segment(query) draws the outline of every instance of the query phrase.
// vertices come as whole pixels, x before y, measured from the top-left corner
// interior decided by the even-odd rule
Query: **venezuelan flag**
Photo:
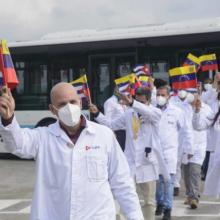
[[[0,57],[1,55],[1,66],[0,64],[1,70],[5,79],[5,81],[7,85],[10,89],[14,89],[18,84],[19,83],[17,78],[13,63],[9,50],[7,46],[7,41],[5,40],[1,40]]]
[[[82,98],[84,97],[89,98],[90,102],[91,100],[90,90],[88,86],[87,76],[85,75],[84,75],[79,78],[69,83],[72,85],[76,88],[77,92],[78,95]]]
[[[218,70],[218,66],[217,61],[216,54],[210,54],[206,55],[203,55],[199,57],[200,61],[201,61],[201,65],[202,71],[217,70]]]
[[[115,79],[115,84],[116,84],[118,88],[120,93],[123,93],[130,92],[130,83],[132,79],[132,74],[130,74],[125,76],[124,76],[117,79]]]
[[[201,65],[200,59],[192,54],[190,52],[187,56],[186,60],[184,62],[183,66],[188,66],[195,65],[197,73]]]
[[[185,89],[190,88],[196,88],[197,84],[196,69],[195,65],[191,66],[187,66],[174,68],[169,70],[170,78],[171,78],[171,82],[173,90]]]
[[[135,91],[136,89],[137,88],[141,86],[141,84],[137,77],[134,73],[132,73],[130,74],[125,76],[117,79],[115,79],[115,83],[118,87],[120,93],[125,93],[127,92],[131,94],[131,95],[135,95]]]

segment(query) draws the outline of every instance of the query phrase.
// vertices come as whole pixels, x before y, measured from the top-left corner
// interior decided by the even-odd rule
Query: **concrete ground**
[[[0,173],[1,177],[0,184],[0,220],[28,220],[29,215],[30,211],[30,206],[34,183],[35,175],[34,165],[34,161],[8,160],[0,160]],[[175,198],[173,211],[172,214],[173,215],[172,220],[220,220],[220,200],[214,200],[202,197],[198,210],[192,210],[183,205],[184,196],[182,191],[179,197]],[[160,217],[155,219],[158,220],[162,218]]]

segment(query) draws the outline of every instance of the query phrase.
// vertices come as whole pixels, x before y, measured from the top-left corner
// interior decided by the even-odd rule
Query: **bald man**
[[[40,127],[35,129],[21,128],[18,123],[14,114],[15,106],[14,100],[9,90],[8,90],[0,96],[0,110],[1,120],[0,131],[4,139],[8,150],[12,153],[23,158],[34,158],[36,161],[36,180],[31,212],[31,220],[116,220],[116,214],[113,196],[117,199],[127,219],[143,220],[140,205],[131,179],[127,162],[114,135],[110,129],[87,120],[81,113],[81,101],[74,88],[69,83],[59,83],[51,89],[51,103],[49,106],[51,112],[58,118],[57,122],[47,127]]]

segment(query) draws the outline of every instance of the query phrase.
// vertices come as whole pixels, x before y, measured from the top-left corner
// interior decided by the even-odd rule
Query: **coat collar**
[[[65,136],[67,136],[65,132],[60,126],[58,119],[56,123],[52,124],[49,126],[48,127],[49,132],[58,137],[59,136],[63,136],[65,133]],[[86,115],[82,115],[86,121],[86,124],[85,131],[91,134],[94,134],[95,132],[94,126],[92,124],[85,116]]]

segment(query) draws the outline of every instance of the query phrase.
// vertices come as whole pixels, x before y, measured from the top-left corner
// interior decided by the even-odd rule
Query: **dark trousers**
[[[115,133],[117,140],[119,143],[123,151],[124,151],[125,147],[125,141],[126,135],[125,130],[118,130],[116,131],[115,132]]]

